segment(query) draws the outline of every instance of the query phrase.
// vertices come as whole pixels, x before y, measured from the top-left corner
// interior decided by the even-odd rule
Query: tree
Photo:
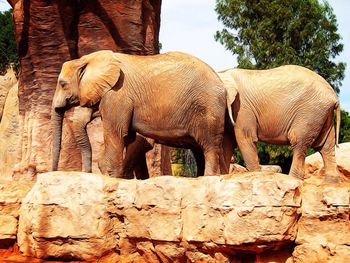
[[[340,127],[339,142],[350,142],[350,116],[348,112],[344,110],[341,110],[341,122]]]
[[[332,60],[343,50],[340,36],[337,32],[337,21],[332,9],[326,0],[321,3],[316,0],[287,0],[283,1],[275,0],[216,0],[216,10],[218,18],[224,25],[224,29],[216,32],[215,38],[237,57],[238,68],[259,69],[271,68],[286,64],[302,65],[318,73],[326,79],[338,94],[343,79],[346,64],[342,62],[337,63]],[[292,158],[292,153],[290,147],[268,145],[259,141],[258,146],[259,157],[261,162],[270,164],[277,163],[282,166],[284,172],[288,171]],[[348,138],[346,134],[342,138]],[[237,160],[243,160],[239,156]]]
[[[316,0],[287,0],[283,1],[275,0],[216,0],[216,10],[219,20],[223,22],[224,29],[216,32],[215,39],[233,53],[238,55],[238,67],[262,69],[271,68],[285,64],[292,64],[301,65],[315,71],[322,76],[330,83],[337,93],[344,77],[345,63],[332,61],[343,49],[343,44],[340,43],[341,38],[337,31],[337,21],[332,9],[327,2],[320,3]]]
[[[14,33],[14,30],[12,18],[12,10],[8,10],[10,11],[0,12],[0,73],[3,73],[10,64],[13,64],[17,70],[19,64]]]

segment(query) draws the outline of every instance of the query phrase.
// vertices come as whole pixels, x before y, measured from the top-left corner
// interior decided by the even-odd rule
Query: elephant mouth
[[[68,110],[72,108],[72,107],[79,106],[79,100],[74,98],[68,98],[62,103],[56,104],[54,107],[54,108],[57,113],[61,113]]]

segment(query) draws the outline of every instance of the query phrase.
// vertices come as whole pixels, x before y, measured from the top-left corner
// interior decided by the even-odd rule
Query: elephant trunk
[[[56,171],[58,170],[58,166],[61,147],[62,133],[62,129],[63,119],[65,111],[56,109],[53,106],[51,114],[52,135],[52,171]]]
[[[92,171],[92,151],[90,142],[87,131],[86,130],[86,123],[79,123],[77,120],[73,125],[73,130],[76,141],[81,151],[83,167],[83,171],[86,172],[91,173]]]

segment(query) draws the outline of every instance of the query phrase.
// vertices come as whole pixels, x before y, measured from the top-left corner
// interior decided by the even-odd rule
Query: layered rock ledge
[[[0,183],[0,259],[2,249],[15,243],[23,258],[14,262],[44,262],[35,260],[42,259],[64,261],[77,260],[107,262],[284,262],[350,262],[350,239],[349,202],[350,184],[345,181],[339,185],[324,185],[321,178],[314,175],[303,183],[287,175],[269,172],[253,173],[225,176],[214,176],[195,178],[183,178],[167,176],[152,178],[144,181],[116,179],[101,175],[78,172],[52,172],[40,174],[33,187],[3,180]]]
[[[19,211],[18,234],[18,246],[23,255],[38,258],[93,260],[100,258],[117,261],[121,259],[169,262],[182,262],[186,259],[191,261],[204,260],[215,260],[219,262],[230,260],[242,252],[253,255],[272,249],[277,249],[293,244],[297,234],[297,221],[300,215],[301,194],[299,181],[282,174],[250,173],[234,176],[215,176],[192,179],[167,176],[153,178],[143,181],[116,179],[94,174],[75,172],[52,172],[39,175],[36,183],[23,200]]]

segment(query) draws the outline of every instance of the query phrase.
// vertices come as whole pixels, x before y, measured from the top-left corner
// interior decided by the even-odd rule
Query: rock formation
[[[187,258],[191,260],[204,260],[219,257],[229,259],[238,252],[257,254],[270,249],[276,249],[293,243],[297,233],[296,223],[299,216],[300,200],[300,181],[281,174],[272,174],[254,173],[241,175],[237,177],[203,177],[192,179],[167,176],[153,178],[145,181],[116,179],[103,176],[78,172],[53,172],[39,175],[36,183],[27,196],[23,199],[20,214],[18,237],[18,244],[21,252],[28,257],[91,260],[103,257],[120,258],[124,255],[154,262],[160,262],[162,258],[167,262]]]
[[[50,165],[51,131],[50,133],[50,107],[58,76],[62,63],[67,60],[73,59],[97,50],[106,49],[133,54],[153,54],[158,53],[158,38],[160,23],[160,13],[161,1],[142,0],[130,2],[126,0],[112,1],[103,0],[81,1],[40,1],[10,0],[9,2],[13,8],[16,42],[17,42],[21,69],[19,79],[19,127],[17,131],[19,148],[18,164],[16,169],[12,168],[12,173],[15,177],[23,179],[31,179],[39,172],[49,171]],[[61,170],[81,170],[80,153],[77,149],[70,127],[69,121],[65,121],[64,127],[65,141],[62,151]],[[7,164],[0,163],[2,169]],[[160,158],[157,154],[156,158]]]
[[[87,174],[80,172],[55,172],[40,174],[36,182],[29,192],[30,185],[21,185],[4,180],[0,180],[0,245],[0,255],[5,255],[4,260],[20,257],[16,262],[34,262],[38,258],[70,261],[75,260],[100,260],[99,262],[251,262],[349,262],[350,258],[350,181],[346,174],[342,173],[342,184],[324,184],[321,166],[317,167],[314,162],[311,175],[303,182],[287,175],[270,172],[243,173],[238,175],[230,175],[194,178],[162,177],[152,178],[144,181],[116,179],[96,174]],[[349,142],[340,146],[336,156],[349,156]],[[20,252],[8,252],[16,240]],[[312,156],[307,159],[312,160],[318,157]]]
[[[13,70],[9,69],[5,75],[0,77],[0,177],[2,178],[11,179],[16,163],[19,161],[18,158],[20,152],[19,137],[19,117],[18,92],[18,84],[17,79]]]

